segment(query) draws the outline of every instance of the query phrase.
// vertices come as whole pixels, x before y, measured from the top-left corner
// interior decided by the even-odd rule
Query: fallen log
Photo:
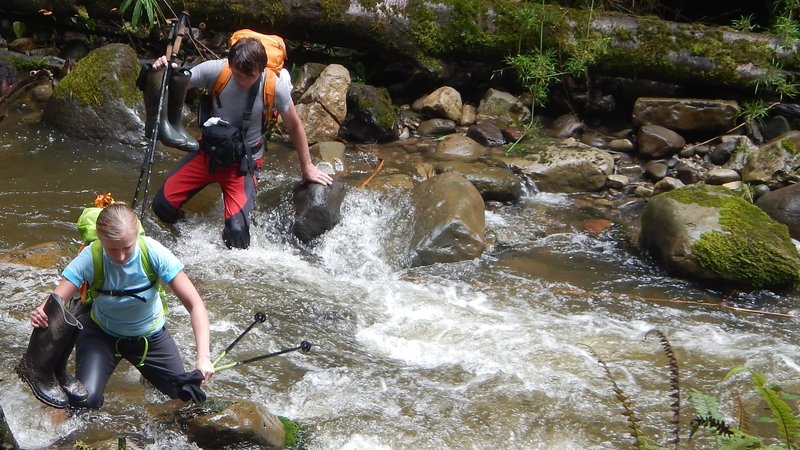
[[[397,60],[412,61],[433,71],[441,70],[441,61],[481,61],[502,69],[506,56],[543,49],[555,49],[562,54],[578,51],[588,33],[608,38],[608,51],[597,55],[591,73],[754,91],[757,82],[762,90],[779,76],[792,80],[800,67],[798,44],[762,34],[739,32],[723,27],[665,21],[651,16],[643,17],[509,0],[452,2],[400,0],[355,1],[266,1],[255,4],[249,0],[183,0],[194,26],[204,21],[209,29],[230,30],[247,27],[282,35],[289,39],[374,52]],[[90,18],[97,20],[120,20],[117,0],[5,0],[0,7],[0,13],[33,17],[48,13],[47,19],[75,17],[78,5],[82,5]]]

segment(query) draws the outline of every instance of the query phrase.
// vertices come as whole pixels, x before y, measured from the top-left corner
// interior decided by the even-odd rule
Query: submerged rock
[[[54,242],[47,242],[22,249],[0,253],[0,262],[4,262],[28,266],[43,269],[54,267],[58,263],[74,256],[74,250],[69,249],[67,245]]]

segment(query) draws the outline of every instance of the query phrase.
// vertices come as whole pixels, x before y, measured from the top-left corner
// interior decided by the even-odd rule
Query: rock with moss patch
[[[278,449],[289,446],[283,420],[272,414],[261,404],[247,400],[239,399],[216,399],[181,410],[177,421],[185,427],[187,437],[192,441],[202,445],[205,449],[255,446],[259,448]],[[298,430],[293,426],[291,437],[293,441],[292,446],[298,439]]]
[[[123,44],[109,44],[91,52],[78,63],[74,70],[61,80],[43,111],[43,120],[49,125],[72,137],[122,142],[128,144],[135,144],[143,142],[144,136],[143,132],[144,124],[141,118],[144,113],[141,93],[134,85],[140,69],[136,54],[130,46]]]
[[[385,88],[380,88],[360,83],[352,83],[349,87],[347,94],[347,115],[340,131],[347,139],[357,142],[386,142],[396,140],[399,135],[399,127],[395,110],[388,92]]]
[[[700,183],[660,194],[650,199],[642,214],[641,243],[664,267],[669,274],[680,277],[757,288],[796,288],[800,283],[800,255],[791,240],[786,226],[775,221],[759,208],[743,199],[727,188]]]

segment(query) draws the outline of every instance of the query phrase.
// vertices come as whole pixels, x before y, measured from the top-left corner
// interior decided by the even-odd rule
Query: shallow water
[[[173,229],[162,226],[148,214],[144,228],[179,255],[206,302],[212,325],[212,354],[218,354],[263,310],[269,319],[249,333],[226,359],[242,359],[309,341],[315,344],[310,353],[291,353],[218,373],[206,389],[209,396],[247,398],[265,404],[272,413],[296,419],[306,428],[308,449],[606,449],[632,446],[620,405],[589,348],[606,362],[616,381],[634,403],[645,433],[663,443],[668,439],[669,404],[666,359],[656,336],[644,337],[654,327],[668,336],[679,364],[683,393],[682,448],[685,444],[691,412],[684,397],[690,386],[720,396],[723,410],[730,411],[735,389],[753,409],[759,404],[745,376],[721,381],[730,368],[745,365],[796,393],[800,385],[797,318],[739,311],[717,305],[730,294],[669,278],[628,242],[635,209],[597,237],[581,227],[588,214],[575,197],[531,193],[518,205],[506,205],[485,213],[493,244],[482,257],[472,261],[410,269],[403,266],[409,231],[403,195],[383,196],[365,189],[349,189],[341,223],[312,248],[299,248],[287,234],[289,217],[287,200],[297,176],[294,154],[276,145],[260,185],[252,247],[246,250],[226,250],[220,240],[222,216],[218,190],[210,189],[190,204],[188,219]],[[129,203],[140,173],[143,149],[73,140],[40,126],[36,121],[12,123],[0,123],[0,251],[16,250],[47,242],[78,242],[74,222],[97,192],[110,192]],[[3,288],[0,377],[4,391],[0,404],[17,439],[24,448],[71,447],[72,442],[113,443],[122,435],[133,448],[197,448],[171,422],[159,418],[162,411],[174,407],[151,389],[140,384],[137,371],[124,362],[112,378],[103,409],[63,418],[39,404],[12,371],[30,336],[29,313],[56,282],[64,261],[45,270],[1,262],[0,284]],[[762,291],[731,294],[726,305],[772,313],[789,313],[796,309],[797,296]],[[185,311],[172,296],[169,323],[188,365],[193,362],[193,340]],[[156,154],[150,196],[181,153],[161,148]],[[352,180],[366,177],[370,159],[354,152]]]

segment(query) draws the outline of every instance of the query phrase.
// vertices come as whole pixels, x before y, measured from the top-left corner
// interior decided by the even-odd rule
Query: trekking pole
[[[180,49],[183,37],[187,31],[189,14],[185,11],[181,13],[180,18],[174,22],[168,39],[169,43],[166,50],[167,62],[162,78],[158,102],[158,106],[152,127],[151,136],[148,145],[131,205],[131,208],[135,210],[137,198],[144,179],[144,185],[140,220],[144,219],[148,194],[149,183],[152,171],[155,148],[158,138],[158,130],[161,119],[163,100],[166,94],[168,82],[172,64]]]
[[[219,366],[215,366],[215,371],[217,372],[235,367],[241,365],[265,359],[287,353],[299,350],[305,353],[309,352],[313,344],[307,341],[303,340],[299,346],[287,348],[282,350],[251,358],[226,364]]]
[[[264,323],[266,319],[266,315],[262,312],[257,312],[254,317],[254,321],[219,355],[214,360],[211,365],[216,365],[219,360],[227,354],[238,342],[240,340],[258,323]]]

